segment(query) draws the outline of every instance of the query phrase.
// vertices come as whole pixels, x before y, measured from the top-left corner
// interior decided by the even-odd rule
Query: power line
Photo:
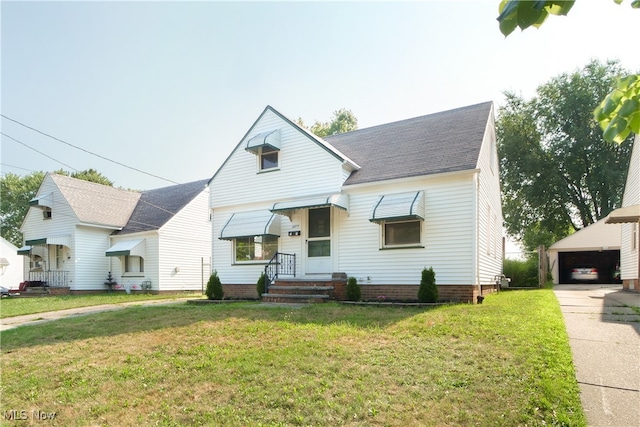
[[[20,167],[13,165],[6,164],[4,163],[0,163],[1,166],[3,166],[18,169],[23,170],[29,172],[37,172],[34,170],[29,169],[21,167]]]
[[[2,132],[0,132],[0,134],[36,152],[50,159],[78,172],[78,169],[72,167],[48,155],[24,143]]]
[[[72,144],[32,127],[18,121],[7,116],[1,113],[0,116],[15,123],[40,134],[55,140],[59,142],[84,152],[95,156],[102,159],[124,167],[147,175],[152,177],[176,184],[180,184],[179,183],[169,179],[161,177],[157,175],[146,172],[139,169],[122,163],[108,158],[96,153],[90,151]]]

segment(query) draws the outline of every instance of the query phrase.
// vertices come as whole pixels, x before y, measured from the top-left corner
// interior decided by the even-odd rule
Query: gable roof
[[[354,170],[360,169],[360,166],[347,156],[335,147],[306,129],[302,127],[281,113],[271,106],[267,105],[258,118],[254,122],[229,155],[215,173],[208,181],[209,185],[231,157],[246,139],[246,138],[252,134],[255,127],[265,115],[269,111],[276,115],[307,138],[324,149],[333,156],[342,162],[346,163]]]
[[[140,193],[115,188],[105,185],[91,182],[49,172],[49,176],[58,188],[70,207],[82,223],[92,224],[120,228],[126,224],[140,197]]]
[[[164,225],[199,194],[205,189],[208,179],[201,180],[142,192],[141,196],[127,223],[122,230],[117,231],[112,234],[126,234],[160,229]]]
[[[474,169],[477,167],[480,150],[492,107],[492,101],[414,118],[325,137],[325,140],[358,164],[362,168],[354,171],[344,184],[348,185]]]

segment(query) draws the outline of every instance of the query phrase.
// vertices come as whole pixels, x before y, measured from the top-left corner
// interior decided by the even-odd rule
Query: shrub
[[[346,296],[347,300],[352,301],[359,301],[361,298],[361,290],[359,286],[355,277],[349,277],[347,281],[346,290]]]
[[[424,268],[422,271],[422,276],[418,293],[418,298],[419,302],[424,303],[434,303],[438,301],[438,291],[435,278],[435,273],[432,267],[428,268],[430,269]]]
[[[205,294],[211,300],[220,300],[223,298],[224,294],[221,282],[218,276],[217,271],[214,270],[210,277],[209,281],[208,281]]]
[[[258,297],[260,298],[266,291],[266,277],[264,272],[265,271],[261,272],[260,276],[257,282],[257,289]]]
[[[512,280],[509,285],[511,287],[538,287],[538,263],[537,256],[529,258],[525,261],[509,259],[505,259],[503,262],[503,274]]]

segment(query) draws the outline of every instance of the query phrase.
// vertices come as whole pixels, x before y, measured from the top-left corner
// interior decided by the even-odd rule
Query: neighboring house
[[[615,283],[620,281],[614,278],[620,263],[621,225],[607,225],[604,218],[588,226],[553,244],[548,250],[549,264],[554,284],[573,283],[572,272],[574,268],[594,267],[598,273],[597,283]]]
[[[295,264],[295,276],[303,278],[357,277],[364,299],[416,299],[422,268],[434,267],[441,300],[475,301],[478,295],[495,289],[496,278],[502,271],[502,217],[493,105],[489,102],[319,139],[268,105],[209,182],[211,193],[210,204],[213,221],[213,268],[218,272],[227,296],[257,296],[254,284],[276,252],[295,255],[295,262],[283,257],[274,259],[282,266],[286,263]]]
[[[21,228],[26,245],[17,252],[30,257],[24,276],[30,281],[41,281],[52,287],[68,287],[71,292],[105,290],[107,275],[111,270],[118,284],[135,289],[144,281],[151,281],[152,291],[163,291],[164,277],[158,266],[161,259],[171,253],[181,260],[186,236],[192,232],[209,233],[208,220],[205,213],[202,221],[190,223],[206,205],[205,181],[140,193],[123,190],[62,175],[47,173],[26,215]],[[188,267],[188,277],[168,281],[168,290],[185,289],[185,281],[190,289],[201,289],[201,272],[196,275]],[[197,257],[209,257],[209,247],[203,252],[198,248],[206,246],[198,242],[193,246],[199,249]],[[132,239],[132,235],[140,244],[129,248]],[[156,210],[156,216],[148,212],[149,208]],[[163,198],[164,193],[173,196]],[[120,241],[122,246],[114,248]],[[200,185],[199,191],[194,190]]]
[[[634,141],[623,198],[622,207],[613,211],[606,219],[606,224],[621,224],[621,276],[624,289],[640,292],[640,135],[636,135]]]
[[[208,213],[208,189],[206,189],[207,179],[186,184],[167,187],[143,192],[126,226],[111,235],[111,246],[106,253],[110,260],[110,270],[120,285],[129,288],[140,289],[143,282],[150,281],[153,290],[172,291],[201,290],[208,279],[210,272],[211,254],[211,224]]]
[[[24,256],[17,254],[18,248],[10,242],[0,236],[0,286],[10,289],[17,289],[19,285],[24,279]]]

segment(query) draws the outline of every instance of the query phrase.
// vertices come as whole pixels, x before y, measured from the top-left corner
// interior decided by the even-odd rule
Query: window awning
[[[18,249],[17,254],[20,255],[30,256],[33,255],[37,255],[44,258],[46,255],[47,248],[44,246],[39,245],[35,246],[26,245]]]
[[[139,256],[143,258],[146,256],[146,248],[145,239],[139,240],[130,240],[120,241],[116,243],[110,248],[106,252],[105,256]]]
[[[34,198],[29,201],[29,206],[45,206],[51,208],[53,207],[53,193],[48,193],[48,194],[38,197]]]
[[[280,150],[281,143],[280,138],[280,129],[272,130],[260,133],[249,138],[246,145],[245,150],[253,152],[254,154],[257,153],[260,147],[265,147],[270,148],[274,150]]]
[[[386,220],[401,220],[420,219],[424,220],[425,216],[424,193],[422,190],[417,192],[403,193],[380,196],[377,202],[374,206],[370,221],[373,222],[378,222]]]
[[[280,217],[268,210],[246,212],[234,213],[221,230],[219,239],[226,240],[242,237],[249,237],[265,235],[280,237]]]
[[[56,236],[34,239],[26,240],[25,243],[26,246],[47,245],[63,245],[69,247],[71,246],[71,235],[64,235],[62,236]]]
[[[327,196],[321,196],[309,198],[304,198],[281,202],[276,202],[271,209],[271,212],[282,214],[299,209],[304,209],[324,207],[334,206],[342,209],[348,211],[349,205],[349,196],[346,194],[335,194]]]
[[[636,204],[638,205],[633,205],[616,209],[610,213],[605,221],[606,224],[628,223],[639,222],[640,220],[640,204]]]

